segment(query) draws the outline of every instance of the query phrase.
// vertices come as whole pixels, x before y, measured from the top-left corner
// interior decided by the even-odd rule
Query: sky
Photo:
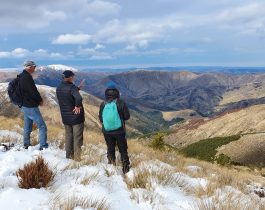
[[[68,65],[82,69],[98,67],[123,67],[178,66],[265,66],[265,0],[259,0],[118,0],[47,0],[43,1],[29,0],[0,0],[0,68],[20,68],[25,60],[34,60],[38,65],[61,64]]]

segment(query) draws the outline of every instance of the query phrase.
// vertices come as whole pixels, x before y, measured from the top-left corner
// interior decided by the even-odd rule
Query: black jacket
[[[120,134],[125,133],[125,121],[128,120],[129,120],[130,116],[129,110],[127,106],[124,101],[120,99],[120,95],[118,90],[116,89],[106,89],[105,93],[105,97],[106,101],[102,102],[100,106],[99,113],[99,119],[102,124],[103,122],[102,114],[105,104],[106,103],[110,102],[113,100],[117,100],[117,106],[120,118],[122,122],[122,127],[116,130],[112,131],[106,131],[104,128],[104,126],[102,126],[102,132],[105,134]]]
[[[19,75],[20,77],[20,84],[21,92],[23,97],[23,101],[22,106],[27,107],[38,107],[40,104],[42,100],[42,99],[39,92],[38,91],[34,81],[30,73],[29,74],[26,70],[22,70],[24,71]]]
[[[67,125],[76,125],[84,122],[85,121],[83,104],[82,103],[82,96],[80,95],[78,87],[73,84],[73,83],[62,81],[62,83],[57,87],[56,92],[60,108],[63,123]],[[77,107],[81,107],[81,109],[80,114],[74,114],[73,111],[75,106]]]

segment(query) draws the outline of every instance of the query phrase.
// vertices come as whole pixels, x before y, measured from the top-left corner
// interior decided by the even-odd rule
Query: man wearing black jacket
[[[43,101],[37,89],[34,81],[32,77],[32,75],[35,71],[36,67],[36,64],[32,61],[25,61],[24,64],[24,69],[22,73],[20,75],[20,85],[21,91],[23,98],[22,107],[22,111],[24,114],[24,148],[26,149],[31,145],[30,142],[30,135],[32,131],[32,126],[34,121],[37,125],[39,130],[39,139],[40,147],[39,149],[41,150],[48,147],[47,140],[47,128],[42,116],[39,110],[38,106],[43,104]]]
[[[56,94],[58,99],[59,104],[63,123],[65,128],[65,140],[66,158],[74,159],[75,160],[80,161],[81,157],[81,146],[83,145],[83,141],[84,121],[85,121],[83,104],[82,103],[82,97],[79,92],[83,82],[78,87],[73,84],[75,74],[71,70],[67,70],[63,72],[63,80],[56,90]]]
[[[124,174],[128,172],[129,171],[130,163],[127,150],[128,149],[126,137],[125,125],[125,121],[129,119],[130,115],[129,110],[125,102],[120,99],[120,94],[114,83],[109,83],[106,90],[105,91],[105,101],[101,103],[99,113],[99,117],[100,121],[102,124],[102,130],[107,146],[107,154],[108,162],[109,164],[113,164],[115,165],[116,158],[115,153],[115,148],[117,144],[121,156],[123,171]],[[119,116],[122,123],[122,126],[116,130],[108,131],[104,128],[103,119],[103,112],[104,108],[107,103],[110,103],[115,100],[116,102]]]

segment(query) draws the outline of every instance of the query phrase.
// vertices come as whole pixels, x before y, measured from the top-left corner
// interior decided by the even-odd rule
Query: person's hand
[[[82,107],[78,107],[75,106],[74,110],[73,108],[73,113],[76,114],[80,114],[81,108]]]
[[[81,80],[80,84],[79,84],[78,88],[81,89],[84,87],[85,79]]]

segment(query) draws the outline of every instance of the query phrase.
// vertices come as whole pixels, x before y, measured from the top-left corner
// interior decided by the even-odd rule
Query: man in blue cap
[[[107,156],[109,164],[116,164],[115,148],[117,144],[121,156],[123,173],[125,174],[129,171],[130,167],[130,163],[127,150],[128,150],[125,127],[125,121],[129,119],[130,117],[129,109],[128,108],[124,101],[120,99],[120,95],[119,91],[116,87],[115,83],[111,82],[107,84],[107,88],[105,91],[105,100],[100,106],[99,114],[99,118],[102,124],[102,130],[107,146]]]
[[[85,116],[84,115],[84,110],[82,102],[82,97],[79,92],[79,91],[83,84],[83,80],[80,84],[78,88],[74,83],[75,74],[69,70],[65,70],[62,75],[63,79],[61,83],[57,88],[56,91],[63,123],[65,128],[65,140],[66,158],[75,159],[73,160],[80,161],[81,159],[81,147],[83,144],[83,136]]]
[[[29,60],[24,62],[24,68],[23,72],[19,75],[20,81],[21,95],[23,96],[22,105],[22,111],[24,114],[24,148],[27,149],[31,145],[30,140],[30,135],[32,131],[32,126],[34,121],[36,123],[39,130],[39,136],[40,150],[44,150],[43,149],[48,147],[47,140],[47,128],[39,109],[38,106],[43,105],[43,101],[32,77],[33,72],[34,73],[36,68],[36,64],[32,61]]]

